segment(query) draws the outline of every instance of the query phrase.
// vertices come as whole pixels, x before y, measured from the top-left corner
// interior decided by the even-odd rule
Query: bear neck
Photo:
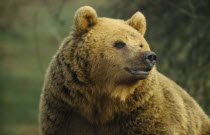
[[[139,107],[143,105],[152,97],[154,93],[151,84],[154,85],[152,86],[157,85],[158,86],[155,75],[151,74],[147,79],[139,81],[138,83],[131,87],[130,93],[125,97],[121,98],[119,97],[121,96],[111,95],[107,93],[101,93],[99,87],[87,85],[82,85],[70,84],[64,83],[65,89],[65,91],[62,96],[65,100],[74,110],[92,123],[95,124],[103,124],[111,121],[117,118],[117,116],[124,115],[125,115]],[[119,90],[119,88],[123,88],[123,86],[119,86],[116,90]],[[157,71],[152,71],[155,72]],[[125,90],[127,89],[122,89]]]

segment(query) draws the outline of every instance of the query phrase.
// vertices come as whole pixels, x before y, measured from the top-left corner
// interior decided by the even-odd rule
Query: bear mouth
[[[152,70],[148,68],[144,69],[133,69],[126,67],[125,66],[125,70],[129,73],[133,75],[138,75],[144,78],[145,76],[145,78],[149,75],[149,71]]]

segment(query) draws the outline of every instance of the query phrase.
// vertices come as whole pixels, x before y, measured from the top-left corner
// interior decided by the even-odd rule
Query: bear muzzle
[[[155,53],[151,51],[147,51],[145,52],[141,55],[141,59],[143,66],[138,68],[133,68],[125,67],[124,69],[129,73],[133,75],[138,76],[142,79],[145,79],[149,74],[149,73],[156,63],[157,59],[157,57]]]

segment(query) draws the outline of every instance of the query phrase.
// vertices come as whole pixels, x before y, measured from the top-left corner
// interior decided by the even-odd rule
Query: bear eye
[[[120,41],[116,41],[114,45],[116,48],[123,48],[126,44],[124,42]]]
[[[143,46],[143,44],[140,44],[141,49]]]

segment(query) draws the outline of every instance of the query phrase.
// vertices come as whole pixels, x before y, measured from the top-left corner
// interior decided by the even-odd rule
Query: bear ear
[[[95,10],[91,7],[87,6],[85,6],[80,8],[76,11],[74,19],[74,21],[75,24],[76,30],[82,31],[86,31],[90,29],[91,27],[97,23],[97,14]]]
[[[136,29],[138,31],[144,36],[144,35],[146,31],[146,20],[144,16],[141,12],[136,12],[130,19],[126,21],[128,24],[129,25]]]

